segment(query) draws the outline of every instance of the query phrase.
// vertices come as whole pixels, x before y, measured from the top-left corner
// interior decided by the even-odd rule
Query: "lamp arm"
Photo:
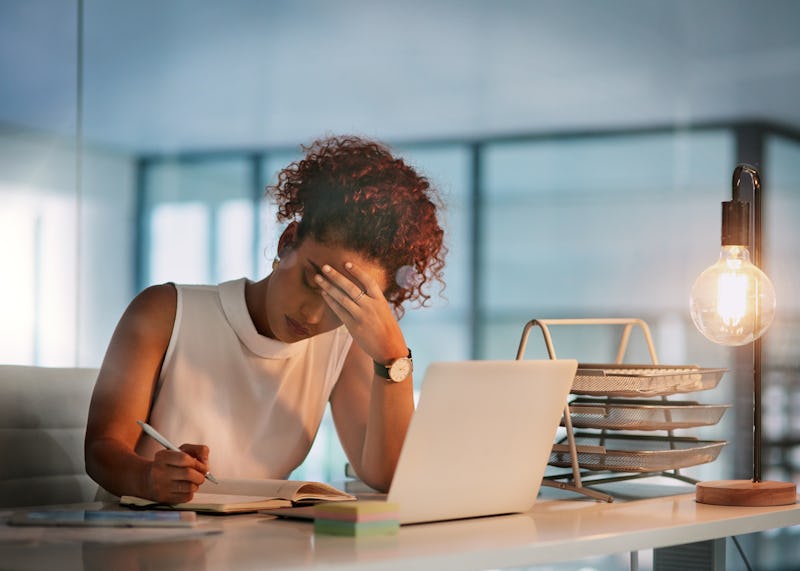
[[[762,224],[761,207],[761,188],[760,175],[758,169],[751,165],[744,163],[740,163],[734,170],[732,177],[732,200],[736,202],[740,201],[749,203],[751,202],[753,206],[751,210],[747,215],[748,231],[750,235],[750,218],[752,218],[752,236],[747,235],[747,241],[745,245],[752,246],[751,251],[753,264],[761,269],[761,228]],[[752,200],[748,200],[742,201],[740,189],[742,176],[743,172],[749,174],[752,182],[752,189],[753,193]]]
[[[740,186],[743,173],[749,174],[752,181],[753,196],[751,201],[753,206],[747,213],[747,241],[751,246],[752,262],[757,267],[761,267],[762,234],[761,203],[761,185],[759,172],[754,166],[743,163],[736,166],[733,173],[732,182],[732,198],[734,203],[740,202]],[[762,481],[762,404],[761,400],[762,386],[762,337],[753,340],[753,482],[757,483]],[[761,316],[756,313],[755,318],[757,324]],[[750,230],[750,220],[752,216],[752,236]],[[758,303],[755,310],[758,311]]]

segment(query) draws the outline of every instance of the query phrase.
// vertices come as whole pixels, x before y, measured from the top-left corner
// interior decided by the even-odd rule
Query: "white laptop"
[[[491,361],[436,362],[427,367],[417,408],[412,419],[386,501],[399,503],[401,524],[529,511],[535,502],[577,367],[575,360]]]
[[[400,506],[399,523],[406,524],[523,512],[529,510],[536,500],[558,427],[577,368],[576,360],[507,360],[486,361],[434,362],[426,370],[417,407],[410,424],[387,499]],[[289,517],[310,517],[314,508],[299,507],[266,512]]]

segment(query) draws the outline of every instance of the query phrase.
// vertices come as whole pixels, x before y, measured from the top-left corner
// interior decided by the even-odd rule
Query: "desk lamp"
[[[753,480],[722,480],[697,483],[695,501],[708,504],[746,506],[764,506],[794,504],[796,500],[796,486],[788,482],[761,481],[761,376],[762,336],[770,325],[775,315],[775,291],[769,279],[759,268],[761,253],[761,208],[760,179],[756,167],[741,163],[734,170],[732,184],[732,201],[722,202],[722,246],[719,261],[700,274],[692,288],[690,300],[691,315],[695,325],[704,336],[715,343],[733,346],[752,344],[754,365],[753,402]],[[753,204],[740,198],[740,182],[745,173],[751,177],[753,190]],[[751,228],[751,214],[753,225],[753,263],[750,262]]]

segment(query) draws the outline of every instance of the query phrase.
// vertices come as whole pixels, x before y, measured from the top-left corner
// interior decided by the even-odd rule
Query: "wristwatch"
[[[410,348],[407,356],[392,360],[389,364],[384,364],[374,361],[374,371],[376,375],[394,382],[402,382],[411,375],[413,368],[412,354]]]

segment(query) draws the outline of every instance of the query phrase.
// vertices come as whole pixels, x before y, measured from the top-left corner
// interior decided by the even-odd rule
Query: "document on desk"
[[[269,479],[219,479],[219,484],[203,484],[190,502],[176,504],[162,504],[149,500],[132,496],[123,496],[119,502],[124,505],[139,507],[185,510],[214,513],[243,513],[261,510],[332,501],[356,500],[356,497],[327,484],[319,482]]]
[[[195,514],[190,512],[171,512],[151,510],[131,511],[71,509],[42,509],[22,510],[12,513],[8,521],[9,525],[42,527],[49,526],[62,527],[152,527],[193,527],[197,525],[197,519]]]
[[[106,526],[98,527],[35,525],[11,525],[10,519],[14,516],[14,511],[1,510],[0,515],[0,547],[19,546],[30,546],[35,548],[43,543],[85,542],[111,544],[128,544],[135,542],[171,541],[189,539],[222,533],[222,528],[212,522],[200,522],[189,527],[128,527]],[[94,509],[96,505],[92,505],[88,508]]]

